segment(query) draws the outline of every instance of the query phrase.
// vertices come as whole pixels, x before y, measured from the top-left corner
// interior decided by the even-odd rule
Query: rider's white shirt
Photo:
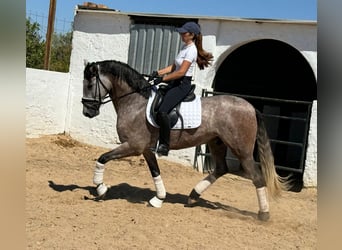
[[[183,62],[185,60],[190,62],[191,64],[188,70],[185,75],[186,76],[192,76],[194,67],[195,67],[197,59],[197,49],[194,43],[192,43],[188,45],[184,45],[178,54],[175,60],[176,69],[174,70],[178,70]]]

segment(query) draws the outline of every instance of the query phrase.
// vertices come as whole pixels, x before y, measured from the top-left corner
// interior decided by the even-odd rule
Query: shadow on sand
[[[126,199],[128,202],[135,203],[147,203],[155,195],[155,191],[148,188],[143,188],[129,185],[128,183],[122,183],[110,187],[107,192],[105,196],[101,200]],[[167,192],[166,198],[164,203],[178,204],[182,204],[186,207],[201,207],[216,210],[223,210],[237,214],[241,215],[244,217],[251,217],[257,219],[258,215],[256,213],[244,210],[241,210],[234,207],[223,204],[219,202],[213,202],[200,198],[198,202],[190,206],[187,205],[188,196],[179,193],[173,194]],[[96,197],[97,194],[94,186],[79,186],[74,184],[66,185],[61,184],[57,184],[52,181],[49,181],[49,187],[57,192],[72,191],[76,189],[87,190],[92,197],[83,196],[85,200],[100,201]]]

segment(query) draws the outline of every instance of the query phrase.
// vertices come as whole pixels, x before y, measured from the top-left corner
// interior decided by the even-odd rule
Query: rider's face
[[[181,37],[183,42],[187,44],[188,43],[189,43],[193,40],[194,36],[194,34],[189,32],[184,32],[186,33],[180,33]]]

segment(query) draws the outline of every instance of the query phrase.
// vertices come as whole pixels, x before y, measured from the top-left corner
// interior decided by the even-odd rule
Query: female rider
[[[160,155],[168,156],[170,137],[170,120],[168,114],[174,107],[186,97],[190,90],[193,71],[196,63],[201,70],[210,65],[210,62],[213,58],[212,54],[205,51],[202,47],[202,36],[200,26],[194,22],[187,22],[180,28],[176,29],[180,34],[184,44],[177,56],[173,64],[152,73],[152,75],[157,76],[154,81],[154,85],[164,82],[168,83],[168,90],[164,97],[157,114],[157,122],[160,127],[158,148],[154,150]]]

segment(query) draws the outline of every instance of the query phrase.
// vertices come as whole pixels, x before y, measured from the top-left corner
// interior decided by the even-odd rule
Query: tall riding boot
[[[170,124],[170,120],[168,114],[165,112],[159,112],[157,115],[157,121],[160,127],[159,134],[159,143],[157,151],[157,153],[162,155],[167,156],[168,154],[169,149],[170,133],[171,128]]]

